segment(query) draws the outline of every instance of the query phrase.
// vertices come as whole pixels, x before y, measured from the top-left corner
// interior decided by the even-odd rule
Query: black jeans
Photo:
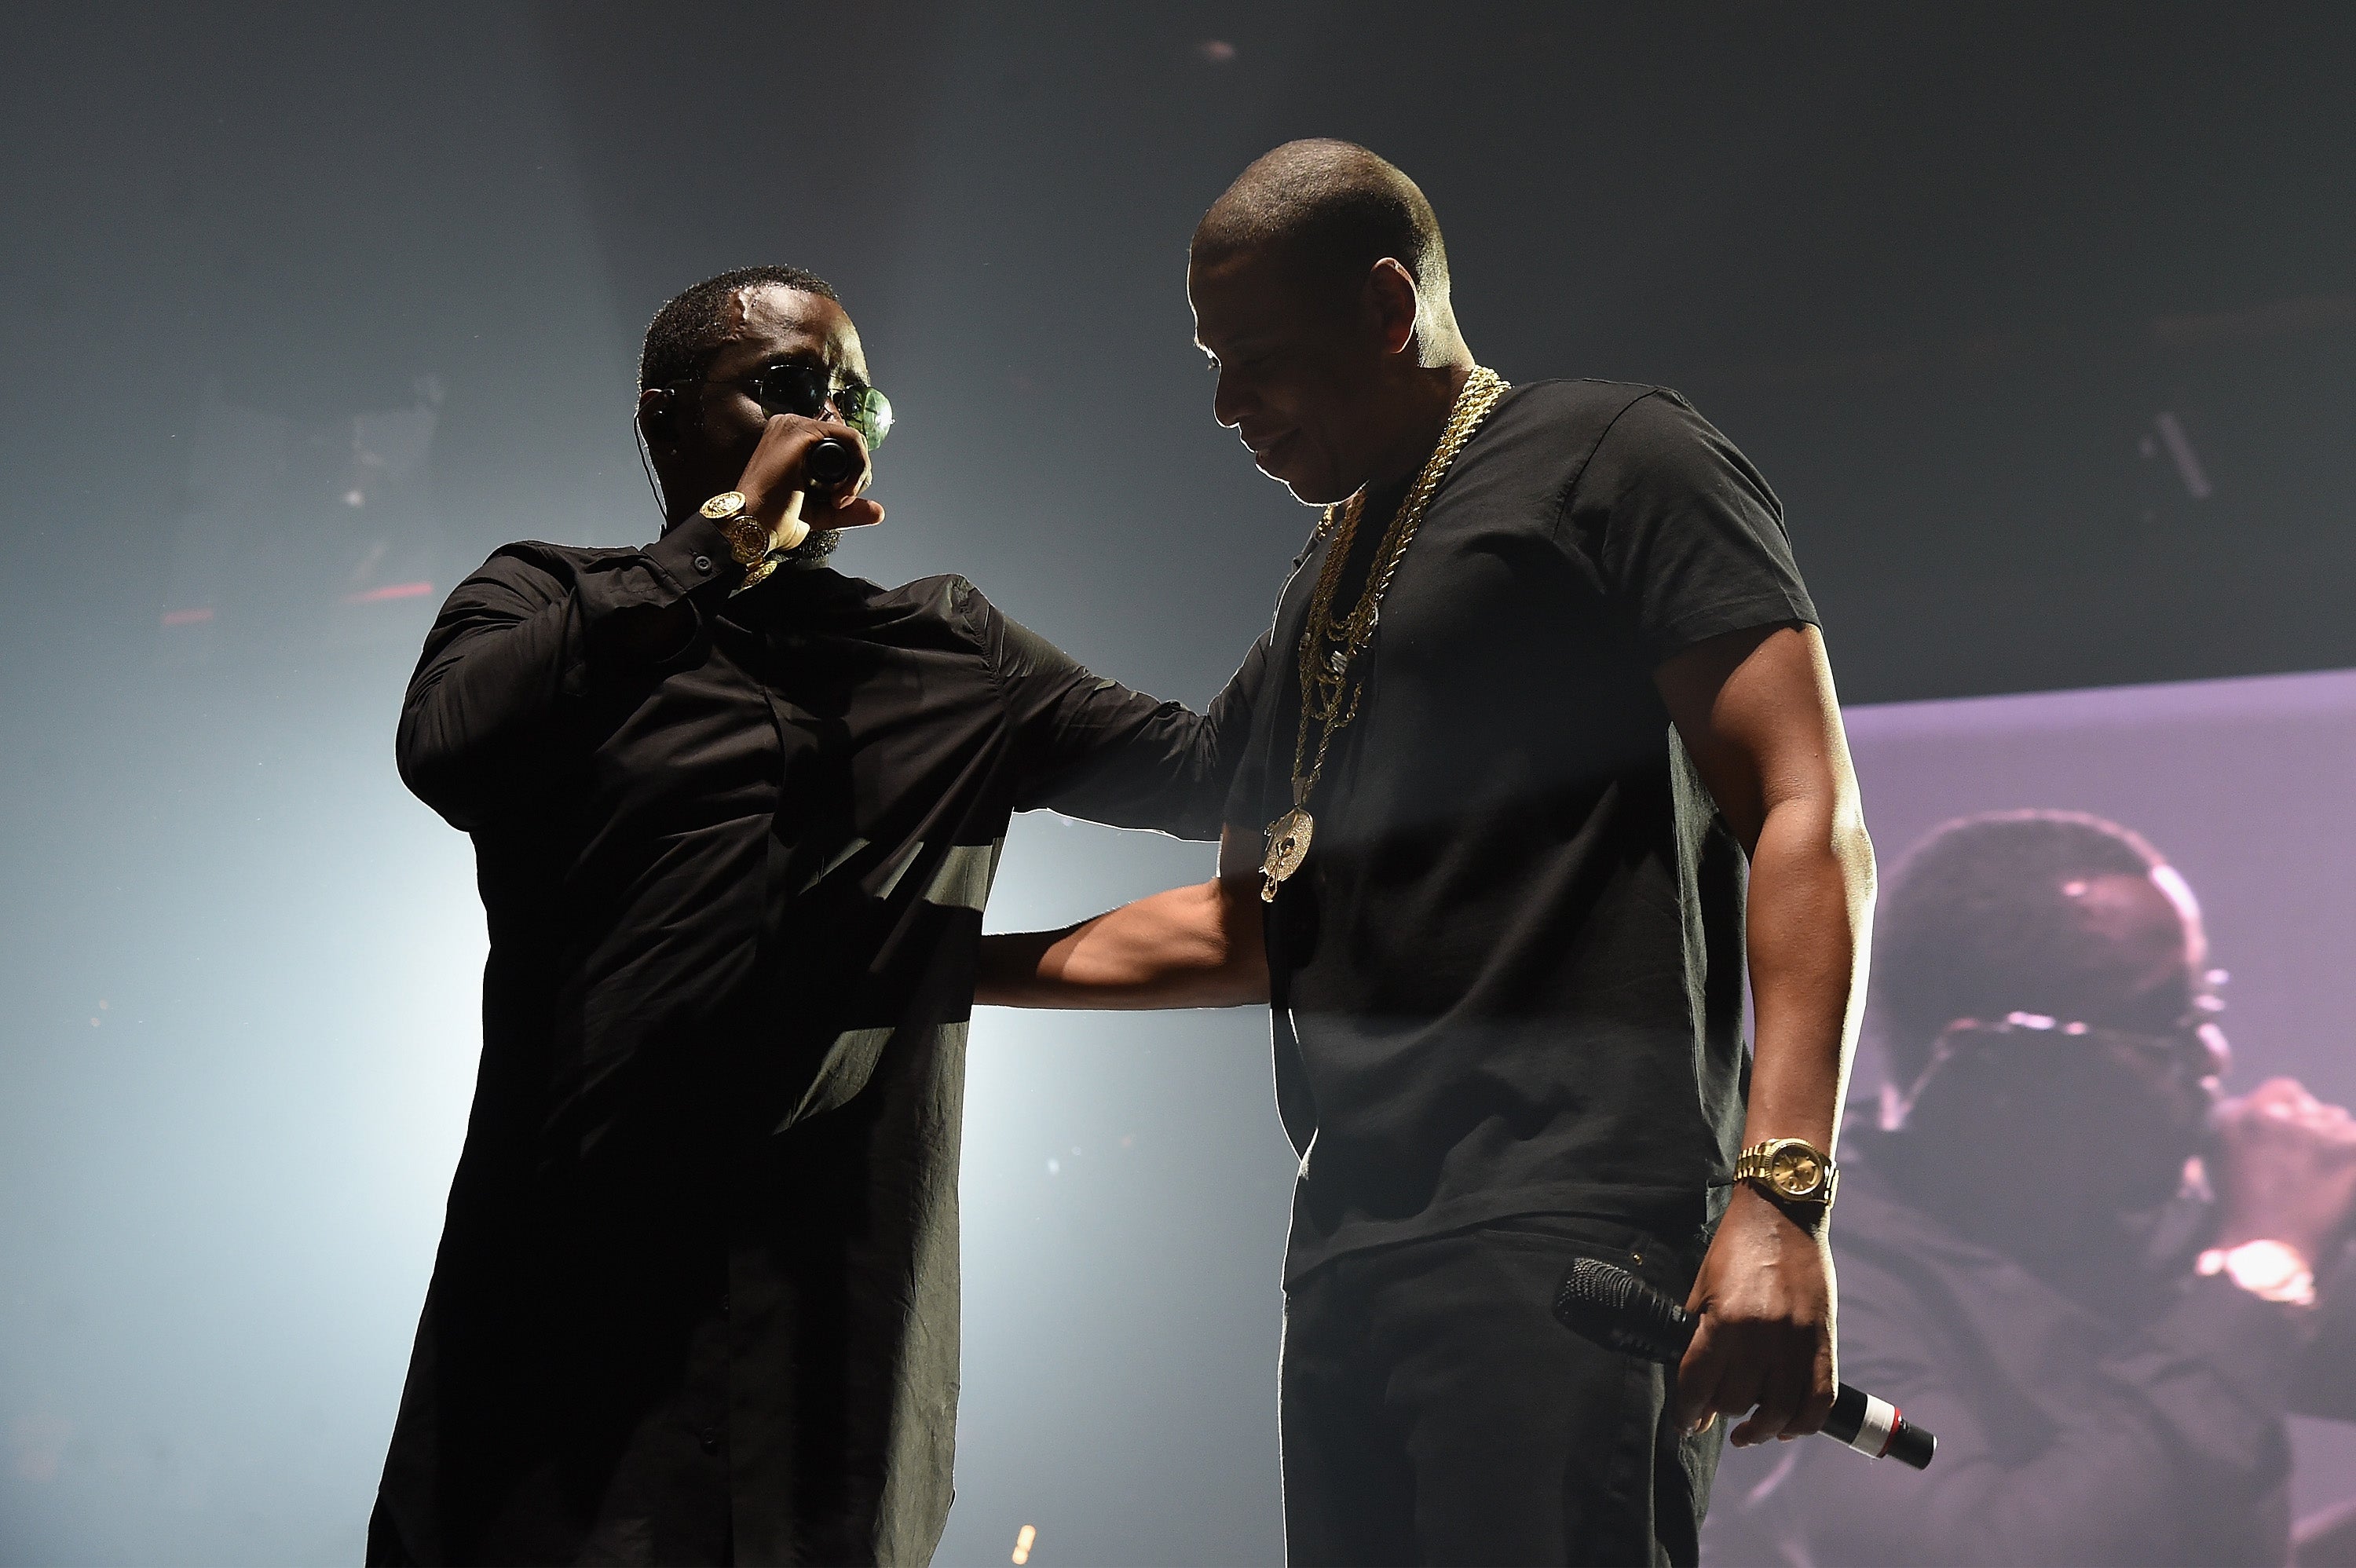
[[[1635,1270],[1683,1300],[1708,1238],[1699,1223],[1638,1224],[1588,1216],[1546,1215],[1339,1257],[1297,1283],[1287,1298],[1280,1402],[1288,1561],[1298,1567],[1383,1568],[1396,1564],[1692,1564],[1724,1426],[1685,1438],[1669,1419],[1667,1371],[1594,1345],[1559,1326],[1550,1312],[1554,1290],[1574,1256],[1596,1256]]]

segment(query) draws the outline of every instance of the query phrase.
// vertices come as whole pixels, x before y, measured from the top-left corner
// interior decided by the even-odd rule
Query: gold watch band
[[[1769,1139],[1743,1149],[1736,1159],[1735,1179],[1753,1184],[1765,1195],[1783,1202],[1831,1205],[1837,1182],[1838,1168],[1828,1154],[1803,1138]]]

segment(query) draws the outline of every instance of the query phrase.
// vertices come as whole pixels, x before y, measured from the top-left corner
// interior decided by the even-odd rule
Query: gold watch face
[[[734,517],[744,508],[746,498],[742,492],[732,490],[714,496],[703,503],[700,509],[703,516],[716,521]]]
[[[750,567],[759,564],[766,556],[772,545],[772,538],[768,529],[749,514],[739,514],[723,520],[721,527],[731,543],[732,551],[739,564]]]
[[[1770,1183],[1784,1197],[1797,1199],[1815,1196],[1823,1188],[1825,1178],[1824,1162],[1814,1150],[1803,1145],[1788,1143],[1774,1150],[1770,1157],[1767,1174]]]

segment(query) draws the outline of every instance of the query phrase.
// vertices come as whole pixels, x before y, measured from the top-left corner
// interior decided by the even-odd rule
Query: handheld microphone
[[[1558,1290],[1553,1311],[1562,1325],[1609,1349],[1665,1365],[1679,1362],[1699,1325],[1697,1317],[1638,1275],[1599,1260],[1580,1257],[1573,1262]],[[1872,1458],[1893,1457],[1917,1470],[1926,1468],[1936,1453],[1935,1435],[1904,1421],[1897,1407],[1843,1382],[1821,1434]]]
[[[803,471],[805,478],[816,488],[833,488],[851,479],[860,470],[861,459],[851,443],[830,437],[816,443],[805,454]]]

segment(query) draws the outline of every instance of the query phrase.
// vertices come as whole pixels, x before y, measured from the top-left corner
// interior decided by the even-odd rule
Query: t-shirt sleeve
[[[1723,634],[1782,623],[1817,623],[1817,613],[1798,571],[1777,499],[1761,475],[1733,444],[1674,392],[1656,389],[1632,401],[1614,419],[1570,485],[1560,526],[1563,543],[1586,560],[1610,598],[1623,608],[1650,658],[1656,664],[1697,643]]]

